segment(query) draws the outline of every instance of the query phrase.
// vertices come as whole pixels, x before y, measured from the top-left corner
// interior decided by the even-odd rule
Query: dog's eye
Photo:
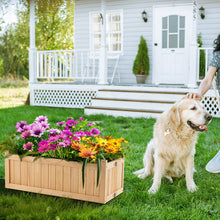
[[[198,109],[195,107],[197,106],[192,106],[194,107],[190,108],[190,110],[194,110],[193,111]]]

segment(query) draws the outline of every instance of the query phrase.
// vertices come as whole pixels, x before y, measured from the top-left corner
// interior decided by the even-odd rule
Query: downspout
[[[103,84],[101,85],[108,84],[107,79],[107,52],[106,35],[106,0],[101,0],[101,15],[100,13],[102,23],[101,26],[101,46],[100,50],[99,67],[99,77],[98,84]]]
[[[190,61],[189,60],[190,65],[189,78],[188,83],[188,87],[197,87],[197,60],[198,52],[197,35],[197,22],[198,18],[197,13],[198,13],[197,4],[197,0],[193,0],[192,23],[192,30],[190,48],[190,57],[189,55]]]

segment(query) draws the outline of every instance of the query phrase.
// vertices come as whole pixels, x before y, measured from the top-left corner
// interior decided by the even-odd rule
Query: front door
[[[183,84],[187,83],[188,79],[189,67],[189,50],[191,39],[192,19],[193,17],[192,6],[188,5],[189,6],[182,6],[164,7],[154,8],[154,19],[153,59],[153,79],[154,83],[169,84]]]

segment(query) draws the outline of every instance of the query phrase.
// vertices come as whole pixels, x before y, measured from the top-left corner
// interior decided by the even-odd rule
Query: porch
[[[151,85],[147,84],[135,85],[101,85],[75,84],[71,82],[60,83],[54,82],[52,83],[36,83],[30,84],[30,104],[34,106],[64,107],[67,108],[84,108],[85,114],[103,114],[116,116],[133,117],[151,117],[156,118],[165,110],[169,108],[175,102],[184,96],[189,92],[196,91],[196,88],[189,88],[185,86],[171,85]],[[213,90],[209,90],[202,100],[206,110],[215,117],[219,117],[218,112],[218,103]]]
[[[95,114],[100,113],[118,116],[145,117],[156,117],[173,103],[183,96],[188,92],[196,89],[207,69],[208,61],[213,48],[197,48],[196,39],[196,21],[192,23],[193,28],[192,41],[190,45],[190,55],[185,73],[187,78],[183,85],[160,85],[160,81],[151,79],[149,83],[140,85],[122,82],[121,81],[120,71],[124,66],[119,70],[120,62],[127,54],[125,52],[119,53],[116,51],[107,52],[106,35],[106,0],[101,0],[101,33],[100,46],[98,50],[81,49],[77,47],[73,50],[38,51],[35,46],[35,41],[34,0],[32,0],[30,6],[30,26],[29,75],[30,97],[31,105],[78,108],[85,108],[85,114]],[[217,116],[218,112],[218,105],[213,91],[211,89],[202,100],[206,108],[213,116]],[[132,73],[131,64],[132,58],[130,56],[126,58],[127,65],[129,62],[129,67],[126,72],[130,78],[135,79]],[[152,62],[153,69],[151,71],[151,77],[155,76],[155,63]],[[203,73],[201,70],[201,61],[204,68]],[[205,54],[201,60],[201,53]],[[166,73],[162,76],[166,80]],[[124,80],[128,76],[124,74]]]

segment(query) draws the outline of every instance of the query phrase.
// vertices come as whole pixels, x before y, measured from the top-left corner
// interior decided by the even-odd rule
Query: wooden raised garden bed
[[[18,155],[13,155],[5,159],[5,184],[6,188],[50,195],[54,196],[65,197],[74,199],[100,203],[104,204],[123,192],[124,166],[124,159],[120,159],[110,162],[103,160],[101,162],[101,170],[98,188],[97,185],[97,164],[88,163],[86,166],[85,179],[85,183],[84,188],[82,182],[82,163],[78,162],[70,162],[58,159],[48,159],[40,158],[33,163],[34,157],[26,156],[21,161]]]

